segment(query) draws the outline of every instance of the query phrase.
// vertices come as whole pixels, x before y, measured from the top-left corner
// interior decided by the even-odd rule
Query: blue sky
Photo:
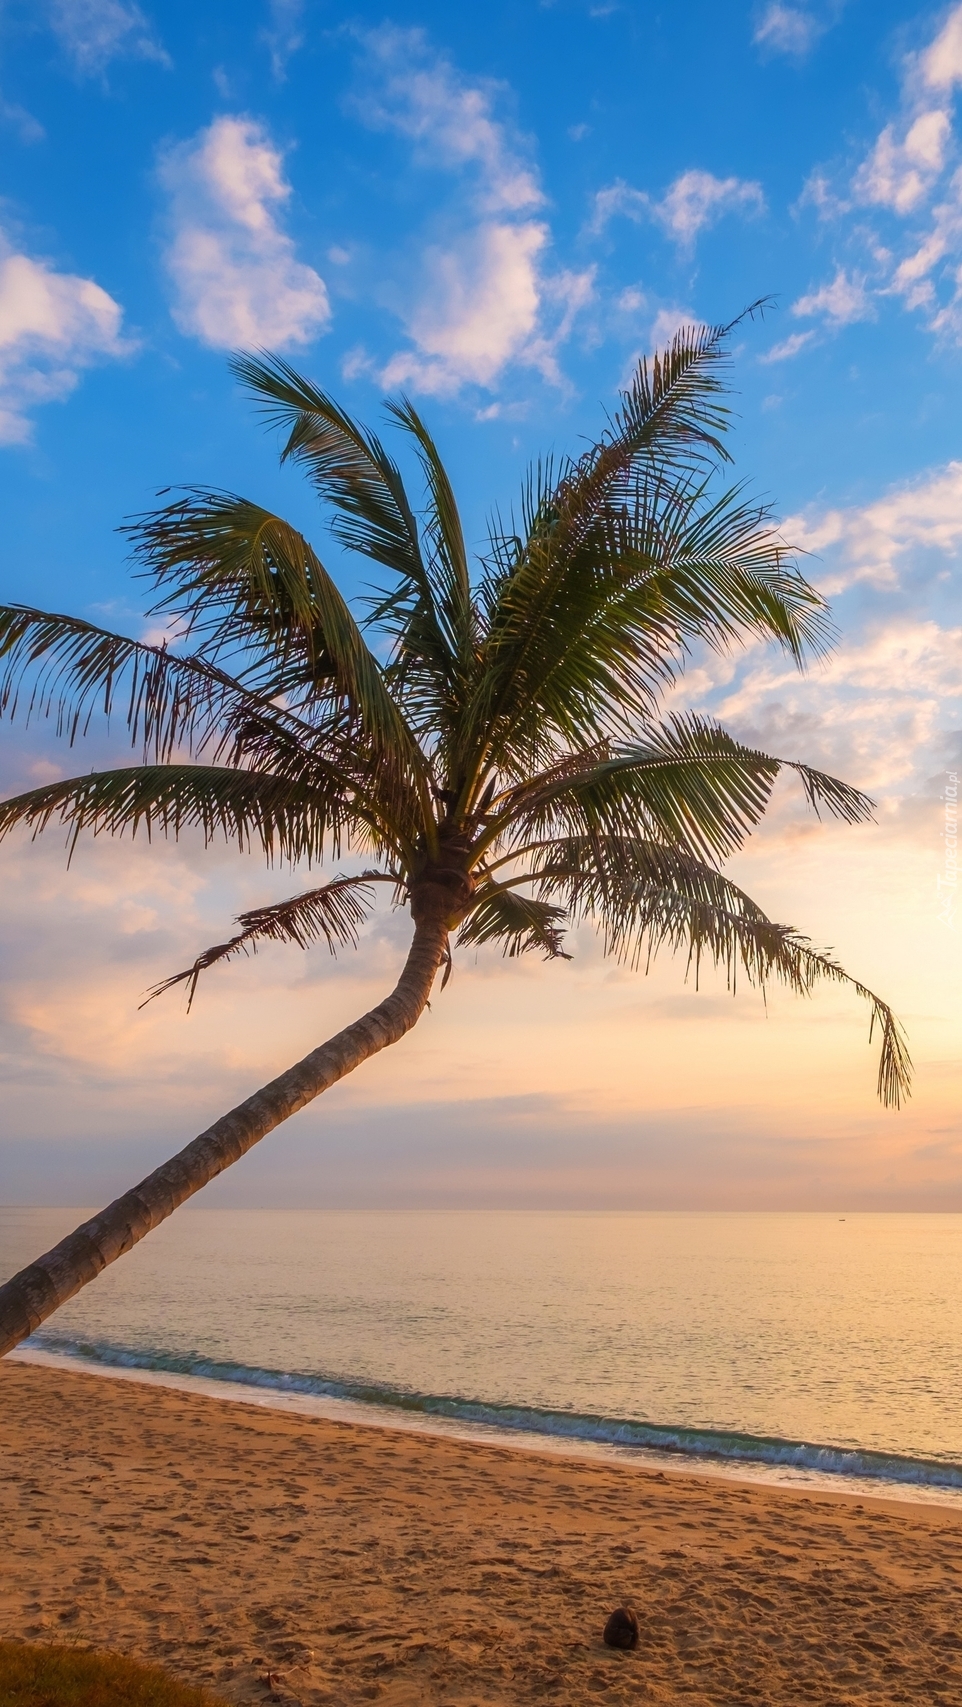
[[[370,420],[386,390],[415,394],[449,460],[475,540],[494,504],[509,507],[532,455],[574,448],[598,430],[633,362],[687,319],[725,321],[762,295],[777,306],[735,334],[736,472],[773,503],[834,606],[840,641],[832,662],[801,682],[768,654],[694,663],[685,697],[777,751],[829,766],[880,798],[879,830],[847,836],[803,824],[797,800],[785,798],[740,873],[765,906],[834,946],[906,1014],[920,1066],[919,1095],[899,1128],[873,1110],[860,1013],[815,1003],[768,1024],[748,999],[743,1043],[667,969],[646,987],[647,1016],[677,1063],[697,1033],[702,1078],[654,1094],[643,1042],[631,1043],[638,980],[607,1027],[624,1025],[625,1058],[560,1082],[554,1049],[575,1036],[598,970],[587,948],[584,975],[525,969],[520,1008],[545,995],[555,1043],[530,1038],[521,1058],[503,969],[477,967],[463,979],[460,1077],[421,1064],[400,1080],[372,1071],[370,1102],[344,1103],[344,1131],[391,1120],[406,1138],[462,1108],[462,1167],[410,1160],[411,1191],[476,1201],[481,1132],[502,1134],[492,1201],[578,1200],[578,1170],[610,1130],[610,1177],[634,1179],[637,1201],[686,1201],[735,1177],[744,1201],[962,1204],[962,1141],[957,1114],[960,983],[954,896],[944,888],[944,787],[962,755],[962,640],[957,552],[962,536],[962,6],[920,9],[891,0],[675,6],[577,1],[341,7],[312,0],[136,5],[130,0],[5,0],[0,9],[0,468],[6,529],[2,595],[149,633],[116,527],[172,482],[203,480],[273,504],[324,543],[308,492],[285,472],[225,369],[235,346],[277,348]],[[205,1019],[132,1020],[140,991],[245,904],[262,875],[196,851],[92,850],[68,877],[59,850],[10,843],[3,913],[8,975],[3,1016],[17,1195],[50,1201],[72,1133],[97,1134],[105,1184],[124,1184],[121,1136],[131,1121],[163,1150],[177,1124],[155,1110],[241,1091],[247,1062],[275,1070],[258,1012],[302,1000],[303,968],[270,959],[226,977]],[[12,790],[94,761],[67,757],[44,728],[4,731],[0,781]],[[507,1163],[518,1118],[535,1134],[566,1133],[567,1186],[538,1136],[521,1185]],[[333,1014],[366,988],[360,973],[323,970]],[[365,976],[389,975],[396,923],[366,947]],[[755,1076],[759,1049],[772,1051],[771,1080]],[[250,1023],[257,1045],[224,1041]]]

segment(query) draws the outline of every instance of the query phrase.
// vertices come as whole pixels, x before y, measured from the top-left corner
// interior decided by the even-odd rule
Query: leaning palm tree
[[[565,927],[594,921],[609,954],[645,964],[662,945],[763,986],[773,978],[804,995],[823,979],[850,982],[881,1027],[880,1097],[895,1106],[908,1086],[908,1054],[889,1007],[795,930],[773,922],[721,869],[762,816],[783,761],[742,745],[704,716],[665,714],[665,701],[695,643],[725,650],[743,639],[775,641],[799,664],[828,644],[827,611],[780,542],[767,512],[712,483],[723,461],[725,328],[684,330],[650,367],[643,361],[602,439],[577,459],[531,472],[515,519],[496,525],[474,576],[451,486],[431,436],[408,400],[386,406],[419,461],[426,495],[418,513],[383,443],[279,358],[236,358],[233,371],[287,436],[282,458],[300,464],[331,513],[335,538],[387,576],[366,612],[377,654],[309,542],[278,516],[234,494],[192,488],[126,530],[176,640],[168,647],[135,642],[74,618],[11,605],[0,609],[0,710],[50,715],[73,742],[96,712],[121,708],[141,762],[44,786],[0,804],[0,836],[18,825],[115,834],[199,829],[295,866],[350,859],[354,870],[239,918],[239,930],[154,991],[185,981],[190,1000],[204,971],[265,941],[353,946],[379,883],[412,914],[413,940],[395,989],[377,1006],[241,1103],[161,1167],[0,1289],[0,1353],[7,1350],[271,1130],[416,1023],[456,945],[498,944],[506,955],[563,956]],[[871,802],[844,783],[790,760],[811,804],[852,824],[870,817]]]

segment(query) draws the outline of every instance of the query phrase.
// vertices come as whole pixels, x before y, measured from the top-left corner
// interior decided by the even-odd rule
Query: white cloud
[[[781,4],[776,2],[768,5],[754,33],[753,42],[770,50],[798,57],[804,57],[824,30],[824,25],[809,13],[796,7]]]
[[[535,176],[493,114],[493,102],[499,90],[497,84],[467,83],[447,60],[432,53],[422,31],[397,29],[387,26],[363,36],[373,78],[355,104],[368,125],[401,133],[416,144],[422,162],[448,171],[471,166],[478,172],[480,209],[487,214],[514,214],[542,206],[545,201]]]
[[[914,229],[908,239],[900,231],[883,241],[873,233],[868,240],[887,292],[902,297],[906,309],[924,312],[929,330],[962,343],[962,170],[956,169],[946,185],[946,176],[959,156],[948,97],[962,78],[962,5],[956,4],[927,48],[904,59],[901,98],[902,115],[885,126],[851,182],[855,200],[886,210],[900,220],[913,219]],[[832,197],[820,177],[810,183],[808,199],[817,199],[834,212],[849,212],[849,205]]]
[[[954,461],[912,485],[901,487],[867,505],[788,517],[782,528],[785,537],[800,549],[820,555],[830,554],[829,570],[818,577],[824,591],[832,595],[861,580],[892,588],[898,584],[900,564],[907,554],[933,551],[953,557],[962,546],[962,462]]]
[[[760,362],[766,365],[793,358],[812,342],[816,334],[810,330],[805,332],[791,334],[785,339],[777,343],[759,358]]]
[[[798,318],[821,317],[838,327],[869,318],[873,312],[872,305],[865,288],[865,281],[859,276],[850,276],[840,267],[831,283],[810,294],[802,296],[792,306],[791,313]]]
[[[398,353],[387,365],[381,377],[386,386],[417,384],[420,390],[434,392],[453,391],[466,382],[489,386],[507,362],[524,350],[536,332],[541,305],[537,262],[549,238],[545,225],[529,221],[516,225],[490,222],[474,231],[459,250],[428,253],[426,268],[426,287],[407,323],[418,351]]]
[[[618,178],[614,183],[595,193],[593,211],[589,228],[592,233],[599,234],[604,231],[611,219],[620,216],[640,223],[651,215],[652,199],[647,193],[638,190]]]
[[[661,224],[682,247],[689,248],[702,230],[712,225],[724,214],[734,212],[749,216],[763,212],[766,205],[760,184],[732,176],[721,180],[709,172],[693,169],[680,175],[670,186],[660,201],[620,180],[596,193],[590,229],[596,234],[602,232],[613,217],[622,216],[637,222],[650,218]]]
[[[683,174],[672,184],[658,208],[658,216],[673,234],[684,244],[690,244],[701,230],[712,224],[725,213],[738,212],[748,215],[761,213],[766,205],[759,183],[731,177],[720,179],[707,172],[692,170]]]
[[[713,708],[722,721],[769,748],[794,756],[793,747],[813,762],[848,777],[872,792],[889,795],[912,791],[935,763],[950,725],[958,719],[962,694],[962,674],[959,670],[962,628],[945,629],[932,619],[904,614],[876,623],[869,632],[846,639],[823,666],[804,677],[779,662],[754,656],[729,689],[711,697]]]
[[[949,279],[954,288],[951,298],[940,304],[936,287],[939,265],[962,251],[962,169],[952,177],[946,198],[932,208],[930,228],[916,249],[900,261],[891,277],[890,288],[894,293],[902,295],[908,308],[929,310],[929,328],[937,332],[947,332],[962,342],[962,268],[946,268],[939,282]]]
[[[921,69],[924,82],[930,87],[951,90],[957,82],[962,82],[962,5],[957,5],[950,14],[940,33],[921,57]]]
[[[815,207],[819,217],[826,220],[836,218],[850,211],[851,202],[835,194],[826,175],[817,168],[810,175],[806,181],[799,199],[792,211],[811,205]]]
[[[801,565],[822,592],[838,599],[839,640],[832,653],[802,676],[782,656],[758,644],[741,657],[703,657],[684,685],[685,698],[710,710],[745,739],[792,757],[800,755],[892,802],[922,793],[957,740],[962,706],[962,628],[951,600],[951,580],[962,553],[962,461],[955,461],[860,505],[810,511],[784,520],[780,532],[793,547],[812,554]],[[920,822],[914,808],[898,822],[911,834]]]
[[[649,336],[652,349],[658,351],[666,348],[681,327],[700,324],[699,317],[690,309],[685,307],[669,306],[658,311],[652,324]]]
[[[99,360],[121,357],[134,347],[121,338],[122,309],[95,281],[57,271],[25,255],[0,250],[0,443],[25,443],[31,436],[30,410],[37,404],[64,398],[76,387],[81,369]]]
[[[361,117],[372,128],[392,131],[413,143],[415,161],[421,168],[454,174],[466,186],[446,222],[456,230],[444,243],[430,242],[420,256],[418,287],[402,316],[412,347],[396,353],[379,372],[382,384],[402,384],[433,394],[452,394],[467,383],[492,388],[510,363],[536,368],[552,383],[562,382],[556,355],[593,292],[593,270],[549,272],[550,229],[539,213],[546,199],[520,145],[495,114],[498,85],[467,82],[447,60],[432,53],[423,32],[386,27],[361,36],[366,52],[363,92],[354,103]],[[375,368],[362,351],[349,357],[351,373]]]
[[[138,5],[131,0],[49,0],[49,24],[80,75],[101,75],[110,60],[117,57],[133,57],[170,65],[170,60]]]
[[[327,290],[319,274],[296,258],[294,243],[278,223],[277,214],[292,194],[283,174],[283,159],[261,126],[248,118],[227,116],[217,120],[191,140],[169,151],[161,165],[161,180],[170,194],[173,235],[164,259],[177,292],[173,318],[181,329],[215,348],[266,346],[276,348],[308,342],[326,328],[330,318]]]
[[[897,140],[896,127],[890,124],[881,133],[871,154],[856,175],[854,187],[857,195],[864,201],[889,207],[900,214],[907,214],[923,199],[943,168],[951,135],[951,122],[948,114],[939,108],[921,112],[912,122],[901,141]]]

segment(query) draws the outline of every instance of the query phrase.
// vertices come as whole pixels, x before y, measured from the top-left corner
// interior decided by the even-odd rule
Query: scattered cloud
[[[596,193],[590,231],[599,235],[614,217],[624,217],[638,223],[649,218],[660,224],[682,248],[691,248],[700,232],[714,224],[725,214],[736,213],[749,217],[762,213],[766,206],[760,183],[731,176],[721,179],[708,172],[693,169],[683,173],[671,184],[660,201],[620,180]]]
[[[122,309],[94,280],[56,271],[43,261],[0,247],[0,444],[23,444],[31,438],[31,410],[39,404],[65,398],[75,387],[84,368],[102,360],[123,357],[134,347],[121,336]]]
[[[850,276],[840,267],[833,280],[816,291],[801,297],[792,305],[791,312],[797,318],[819,317],[826,320],[835,328],[871,317],[873,308],[862,277],[856,275]]]
[[[468,188],[449,215],[446,240],[427,242],[419,258],[417,287],[402,315],[412,346],[395,354],[379,370],[380,381],[438,395],[454,393],[467,384],[493,388],[510,363],[534,368],[552,383],[562,383],[556,352],[570,335],[577,316],[593,295],[593,270],[551,272],[547,265],[552,233],[542,212],[546,200],[522,143],[495,113],[503,92],[500,84],[467,81],[449,61],[433,52],[423,31],[385,27],[361,36],[366,55],[363,92],[354,99],[355,109],[368,126],[407,138],[420,169],[453,174]],[[350,372],[375,371],[375,363],[360,351],[350,356]]]
[[[868,247],[881,291],[901,298],[907,310],[924,312],[929,330],[962,343],[962,174],[951,106],[952,92],[962,81],[962,4],[956,3],[927,47],[903,58],[900,113],[885,125],[852,177],[848,197],[836,194],[821,171],[812,174],[801,199],[816,206],[822,218],[850,214],[855,206],[871,207],[899,222],[883,236],[861,228],[853,235]],[[907,233],[902,222],[912,221]]]
[[[785,339],[777,343],[759,357],[760,362],[766,365],[793,358],[797,355],[813,341],[816,335],[813,330],[791,334]]]
[[[450,391],[467,382],[489,386],[510,359],[525,349],[535,335],[541,304],[538,273],[540,259],[549,238],[545,224],[529,221],[518,224],[488,222],[477,227],[457,250],[430,250],[425,258],[425,288],[408,321],[408,330],[418,349],[394,355],[383,371],[382,382],[389,387],[416,384],[420,390],[436,393]]]
[[[824,592],[834,595],[856,582],[867,581],[881,587],[897,587],[899,580],[899,567],[909,553],[934,552],[953,558],[962,547],[962,462],[953,461],[918,481],[896,489],[865,506],[810,512],[788,518],[783,527],[784,536],[800,549],[832,558],[828,576],[819,576]]]
[[[285,79],[288,60],[303,46],[304,38],[302,26],[304,0],[268,0],[269,23],[262,33],[262,38],[269,49],[273,77],[279,82]]]
[[[809,761],[856,780],[858,785],[890,801],[915,792],[938,763],[949,729],[962,711],[962,681],[957,670],[962,628],[946,629],[931,619],[902,614],[876,622],[869,631],[848,638],[822,667],[803,677],[777,660],[755,656],[727,690],[710,696],[713,709],[722,721],[746,738],[788,755],[803,750]]]
[[[140,8],[133,0],[49,0],[49,24],[79,76],[102,76],[109,61],[121,57],[151,60],[166,67],[172,64],[169,57]]]
[[[732,176],[720,180],[708,172],[693,170],[683,174],[672,184],[658,208],[658,216],[673,235],[684,245],[691,245],[701,230],[713,224],[725,213],[738,212],[750,217],[764,211],[765,203],[761,187],[757,182],[742,180]]]
[[[246,117],[224,116],[163,156],[159,176],[169,195],[172,235],[164,259],[176,293],[173,316],[180,329],[216,349],[268,345],[275,348],[307,343],[326,329],[331,316],[326,286],[317,272],[296,258],[294,242],[278,222],[278,213],[290,199],[291,189],[283,174],[283,157],[261,125]]]
[[[781,4],[777,1],[767,6],[754,33],[753,41],[768,50],[800,58],[805,57],[826,26],[809,12],[794,6]]]
[[[690,309],[685,307],[669,306],[658,311],[652,324],[649,336],[652,350],[660,350],[666,348],[671,342],[677,331],[683,326],[700,325],[700,318]]]
[[[921,57],[921,69],[923,81],[928,87],[951,91],[957,83],[962,83],[962,6],[956,5],[949,15],[941,31]]]
[[[816,168],[809,176],[804,185],[800,196],[792,211],[795,212],[807,206],[815,207],[819,218],[826,220],[837,218],[851,210],[851,201],[836,194],[832,188],[828,176],[822,171]]]
[[[889,207],[899,214],[909,213],[923,199],[943,168],[951,135],[951,122],[948,113],[940,109],[923,111],[914,119],[900,141],[896,125],[887,125],[880,135],[872,152],[857,173],[854,185],[856,195],[863,201]]]
[[[812,509],[784,520],[780,532],[793,548],[810,555],[801,559],[805,574],[835,601],[840,638],[830,655],[803,675],[772,649],[756,644],[742,656],[701,657],[678,691],[680,702],[700,704],[746,740],[791,757],[803,754],[809,761],[855,782],[886,802],[881,818],[899,835],[932,837],[924,803],[933,777],[957,746],[962,708],[962,633],[951,589],[962,552],[962,463],[956,460],[859,505]]]
[[[363,35],[367,61],[364,93],[356,97],[353,105],[370,128],[389,130],[405,136],[414,144],[419,164],[447,171],[468,167],[476,173],[476,194],[481,210],[488,214],[517,214],[542,206],[545,200],[532,169],[520,155],[518,142],[494,116],[494,104],[503,87],[492,82],[467,83],[449,61],[433,52],[423,31],[386,26]]]

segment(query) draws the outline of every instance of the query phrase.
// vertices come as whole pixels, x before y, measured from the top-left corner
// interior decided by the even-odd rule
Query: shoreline
[[[962,1491],[941,1485],[767,1462],[763,1460],[598,1441],[569,1434],[557,1434],[409,1410],[354,1399],[286,1391],[279,1388],[84,1359],[73,1354],[21,1347],[8,1355],[8,1361],[191,1393],[228,1403],[376,1429],[488,1444],[513,1450],[592,1462],[634,1464],[640,1469],[684,1477],[688,1475],[769,1488],[815,1492],[861,1500],[881,1500],[898,1505],[941,1506],[962,1514]]]
[[[153,1661],[243,1707],[275,1698],[303,1707],[526,1707],[549,1696],[573,1704],[603,1692],[611,1703],[743,1707],[747,1700],[774,1706],[962,1702],[962,1519],[957,1511],[838,1490],[777,1488],[692,1471],[518,1449],[512,1440],[482,1441],[338,1421],[136,1381],[6,1359],[0,1365],[0,1516],[5,1542],[0,1568],[0,1636],[108,1648]],[[600,1634],[609,1610],[626,1601],[640,1610],[642,1642],[631,1655],[604,1649]]]

